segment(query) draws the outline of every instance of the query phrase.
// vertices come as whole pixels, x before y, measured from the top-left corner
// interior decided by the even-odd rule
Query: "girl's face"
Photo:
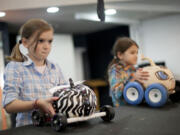
[[[41,34],[37,42],[33,42],[35,37],[35,35],[34,35],[29,39],[27,44],[28,44],[27,46],[28,50],[29,54],[28,52],[29,57],[37,61],[42,61],[46,59],[49,54],[49,53],[51,50],[51,45],[53,38],[53,31],[51,30],[47,31],[46,31]]]
[[[126,64],[129,65],[135,65],[137,62],[138,48],[136,45],[133,45],[129,48],[123,53],[118,52],[118,55],[117,53],[118,58]]]

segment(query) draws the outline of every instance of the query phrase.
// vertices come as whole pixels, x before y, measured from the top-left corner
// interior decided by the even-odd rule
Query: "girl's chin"
[[[38,58],[41,60],[46,60],[48,58],[46,56],[42,56]]]
[[[46,59],[48,55],[46,54],[40,56],[41,58],[45,58]]]
[[[136,62],[132,62],[131,65],[136,65],[138,63]]]

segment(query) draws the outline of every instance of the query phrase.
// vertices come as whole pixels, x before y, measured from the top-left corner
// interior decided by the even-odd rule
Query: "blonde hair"
[[[28,21],[20,28],[19,34],[20,32],[21,39],[23,38],[27,39],[31,38],[35,33],[36,35],[36,36],[33,42],[33,43],[37,43],[36,44],[35,50],[37,47],[37,45],[39,37],[42,33],[46,31],[50,30],[54,31],[53,30],[52,26],[45,21],[46,20],[38,19],[32,19]],[[26,57],[20,52],[19,45],[20,45],[22,41],[20,40],[14,47],[12,51],[10,56],[7,57],[7,60],[12,61],[22,62],[26,60]]]

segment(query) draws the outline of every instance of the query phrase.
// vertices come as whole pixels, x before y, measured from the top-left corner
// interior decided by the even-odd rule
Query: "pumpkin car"
[[[96,96],[92,89],[91,90],[88,86],[84,85],[82,81],[74,83],[72,79],[69,79],[69,84],[55,87],[49,90],[52,94],[52,96],[59,97],[58,101],[54,101],[52,105],[56,113],[52,118],[49,115],[39,111],[40,110],[34,110],[32,113],[32,119],[33,125],[38,126],[42,126],[46,124],[50,124],[56,131],[60,131],[66,128],[67,124],[77,122],[88,120],[93,118],[100,117],[105,121],[110,121],[114,118],[115,114],[115,113],[114,109],[110,106],[108,105],[104,106],[99,110],[101,111],[96,112]]]
[[[174,93],[175,93],[175,79],[171,71],[167,68],[163,66],[158,66],[151,60],[153,59],[147,58],[142,56],[142,60],[148,60],[150,64],[150,66],[147,66],[143,68],[143,71],[147,71],[149,75],[148,80],[144,80],[143,83],[140,83],[136,81],[134,82],[129,82],[125,87],[123,91],[123,95],[126,102],[130,104],[135,105],[139,104],[143,101],[144,97],[146,102],[149,106],[154,107],[160,107],[164,105],[167,102],[168,96]]]

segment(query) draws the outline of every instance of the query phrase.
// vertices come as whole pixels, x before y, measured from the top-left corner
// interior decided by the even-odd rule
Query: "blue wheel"
[[[141,103],[143,99],[144,95],[144,91],[140,83],[136,82],[129,82],[125,87],[123,91],[123,96],[126,102],[132,105],[136,105]]]
[[[160,107],[164,105],[166,103],[168,96],[167,90],[163,85],[156,83],[157,84],[153,84],[149,86],[148,87],[145,92],[145,99],[148,105],[152,107]]]

